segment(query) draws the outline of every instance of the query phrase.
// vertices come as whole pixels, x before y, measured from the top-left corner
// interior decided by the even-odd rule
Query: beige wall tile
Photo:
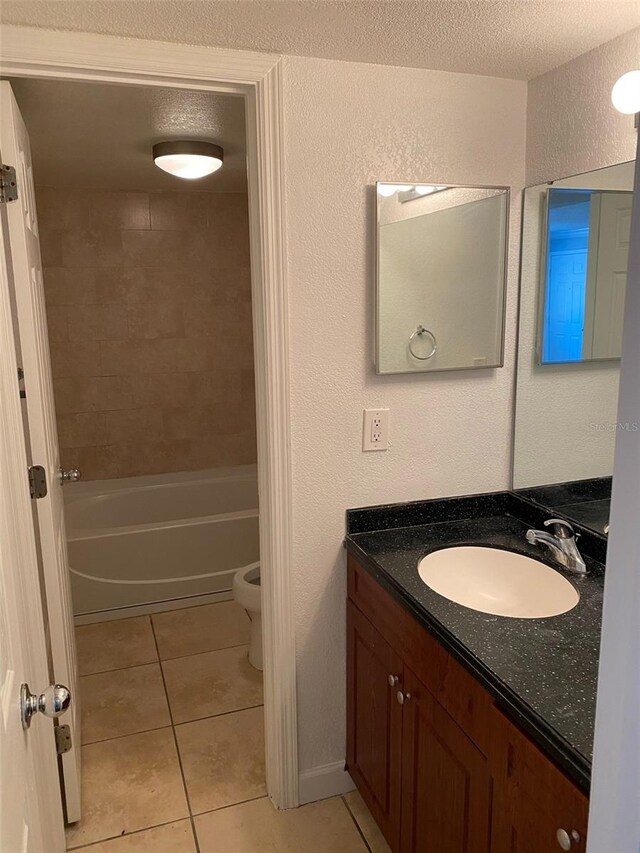
[[[239,258],[234,264],[231,260],[226,267],[220,259],[210,268],[204,270],[190,269],[185,270],[182,279],[186,299],[198,302],[207,302],[214,305],[238,302],[251,302],[251,277],[248,256],[243,264]]]
[[[146,193],[132,192],[42,187],[37,187],[36,192],[36,201],[40,229],[142,229],[150,227],[149,201]]]
[[[187,252],[191,239],[188,231],[142,231],[122,231],[123,259],[123,265],[129,267],[172,268],[178,270],[182,267],[189,256]]]
[[[67,319],[68,313],[67,306],[63,306],[49,305],[46,310],[47,320],[47,325],[49,341],[54,342],[64,342],[69,340],[68,325]]]
[[[160,192],[154,192],[149,195],[151,220],[151,229],[156,230],[175,230],[182,231],[186,229],[208,227],[208,213],[210,205],[208,193]]]
[[[181,408],[189,406],[195,398],[192,396],[196,390],[196,383],[201,374],[195,373],[173,373],[139,374],[131,376],[131,386],[134,404],[139,407],[152,406],[158,406],[164,408],[175,406]]]
[[[55,264],[43,259],[43,266],[49,266],[60,265],[66,267],[114,267],[121,266],[123,262],[123,242],[122,235],[129,233],[116,230],[77,230],[57,230],[59,242],[56,257],[61,253],[61,264]]]
[[[43,268],[50,267],[60,267],[64,266],[62,241],[64,233],[62,230],[53,227],[46,229],[40,228],[39,234],[40,244],[41,261]]]
[[[250,428],[252,422],[255,418],[253,400],[249,400],[249,405],[245,405],[243,401],[237,398],[233,401],[228,403],[224,402],[202,406],[194,405],[190,408],[175,408],[163,410],[164,434],[167,439],[186,438],[198,439],[213,434],[219,436],[234,435],[245,432]]]
[[[83,412],[98,411],[98,400],[97,377],[66,377],[53,380],[56,413],[59,419],[61,415]]]
[[[67,307],[69,341],[124,340],[128,339],[127,310],[125,306],[116,304],[107,304],[103,305],[84,305]]]
[[[246,195],[176,192],[152,194],[37,188],[56,400],[63,442],[62,461],[81,468],[86,480],[255,462],[255,422],[250,269]],[[96,427],[103,419],[71,416],[102,412],[121,412],[104,420],[109,429],[106,436]],[[153,415],[135,410],[163,409]]]
[[[128,305],[127,310],[129,337],[133,339],[176,338],[184,336],[184,323],[180,301],[176,300],[172,302],[159,302]]]
[[[229,328],[235,330],[235,344],[240,348],[246,347],[248,341],[252,352],[252,308],[250,302],[240,302],[211,306],[209,310],[204,311],[201,303],[190,301],[185,303],[183,307],[185,331],[189,337],[220,337],[233,338],[228,333]]]
[[[107,441],[105,443],[118,445],[129,444],[140,444],[163,439],[163,431],[162,413],[160,409],[132,409],[115,411],[105,413]]]
[[[61,449],[61,460],[64,468],[71,468],[76,467],[80,469],[84,480],[106,479],[124,476],[122,472],[129,470],[130,462],[129,445],[122,447],[110,445],[92,447],[65,449]]]
[[[86,847],[78,848],[86,853],[196,853],[196,849],[190,820],[180,821],[138,832]]]
[[[174,268],[165,269],[152,266],[137,266],[121,270],[125,287],[125,301],[129,304],[156,302],[168,302],[181,300],[183,291],[183,274],[192,275],[191,271],[181,271],[178,277]]]
[[[71,305],[94,304],[96,300],[96,269],[69,269],[57,266],[45,267],[43,275],[46,305]]]
[[[79,376],[93,376],[100,375],[100,347],[98,342],[51,342],[50,348],[53,378]]]
[[[196,832],[201,853],[218,853],[224,851],[239,853],[300,853],[366,853],[367,849],[343,802],[338,798],[328,799],[286,811],[277,811],[268,799],[264,798],[198,816],[195,820]]]
[[[134,476],[146,474],[167,473],[192,470],[190,463],[192,456],[191,443],[187,440],[178,440],[172,441],[161,440],[157,441],[145,441],[141,444],[125,445],[126,457],[125,468],[128,472],[127,476]]]
[[[158,339],[120,342],[101,341],[102,375],[146,374],[176,372],[189,372],[206,370],[209,366],[211,358],[207,348],[200,345],[196,339],[170,338],[156,338]]]
[[[67,847],[71,848],[187,817],[188,811],[172,729],[166,728],[87,745],[82,748],[82,794],[83,816],[80,822],[67,829]]]
[[[266,795],[263,707],[258,707],[175,726],[176,735],[191,808],[194,815]]]
[[[106,419],[106,413],[94,412],[63,415],[59,415],[57,419],[59,443],[61,448],[73,448],[90,447],[108,444],[108,435]]]
[[[251,432],[234,435],[217,436],[215,443],[203,438],[191,440],[191,446],[192,460],[189,469],[194,470],[201,468],[210,468],[223,467],[229,463],[224,460],[234,459],[234,464],[239,465],[254,464],[257,460],[257,446],[255,426]]]

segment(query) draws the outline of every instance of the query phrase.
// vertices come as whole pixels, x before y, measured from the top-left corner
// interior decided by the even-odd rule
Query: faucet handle
[[[574,528],[569,522],[563,519],[555,518],[544,521],[544,526],[553,526],[553,532],[558,538],[565,539],[571,538],[575,536]]]

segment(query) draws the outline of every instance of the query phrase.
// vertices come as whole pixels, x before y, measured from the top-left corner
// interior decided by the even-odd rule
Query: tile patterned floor
[[[357,792],[278,813],[265,796],[262,676],[247,663],[249,617],[232,601],[146,616],[82,626],[76,629],[81,674],[83,791],[83,820],[67,829],[67,849],[91,853],[309,853],[391,853]]]

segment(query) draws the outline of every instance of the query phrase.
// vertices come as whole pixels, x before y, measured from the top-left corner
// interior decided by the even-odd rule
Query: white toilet
[[[262,637],[261,596],[260,565],[258,561],[240,569],[234,575],[233,588],[233,595],[236,602],[245,609],[251,621],[251,626],[249,656],[249,661],[256,669],[263,671]]]

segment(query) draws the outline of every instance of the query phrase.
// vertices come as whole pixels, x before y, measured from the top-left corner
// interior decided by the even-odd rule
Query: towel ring
[[[428,329],[419,324],[415,331],[410,335],[408,343],[409,351],[413,357],[419,360],[427,360],[433,357],[437,350],[437,342],[434,334]],[[430,336],[432,343],[432,350],[427,356],[421,356],[416,354],[413,349],[413,342],[416,337],[426,335]]]

